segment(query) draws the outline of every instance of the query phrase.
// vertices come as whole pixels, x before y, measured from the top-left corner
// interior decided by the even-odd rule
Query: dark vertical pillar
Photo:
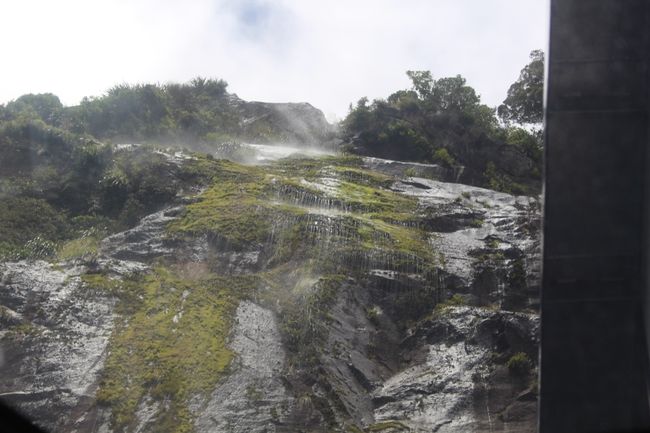
[[[648,133],[648,41],[650,0],[551,0],[551,32],[548,67],[546,118],[546,168],[542,313],[540,413],[540,433],[630,431],[650,428],[647,376],[648,357],[643,314],[645,295],[646,223],[645,204],[650,198],[646,188]]]

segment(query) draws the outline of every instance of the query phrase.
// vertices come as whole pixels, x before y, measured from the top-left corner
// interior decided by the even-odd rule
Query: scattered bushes
[[[382,313],[380,307],[376,306],[371,306],[373,307],[368,307],[366,310],[366,316],[368,320],[372,323],[376,325],[379,323],[379,319]]]
[[[509,371],[512,375],[521,377],[526,375],[531,372],[532,366],[532,362],[526,353],[522,352],[518,352],[511,357],[507,362],[506,365]]]
[[[0,257],[15,259],[30,258],[41,258],[51,255],[55,249],[55,243],[64,238],[69,232],[69,225],[65,218],[65,214],[55,209],[44,200],[27,197],[4,197],[0,202]]]
[[[439,163],[447,167],[453,167],[456,163],[455,159],[452,157],[446,148],[440,148],[435,150],[432,158],[433,162]]]
[[[466,305],[467,303],[466,299],[462,295],[458,294],[455,294],[446,300],[438,303],[435,307],[435,312],[443,312],[449,308],[453,307]]]

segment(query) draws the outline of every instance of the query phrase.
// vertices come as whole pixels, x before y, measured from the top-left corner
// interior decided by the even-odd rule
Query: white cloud
[[[184,81],[199,75],[226,79],[231,90],[246,99],[274,101],[307,101],[329,113],[344,117],[348,105],[363,96],[384,97],[396,90],[410,86],[404,71],[408,69],[429,69],[437,77],[461,74],[482,95],[484,102],[497,106],[525,63],[531,49],[546,48],[548,0],[292,0],[196,0],[181,2],[173,0],[90,1],[78,0],[23,0],[3,2],[0,6],[0,37],[3,42],[3,64],[0,70],[0,102],[5,102],[24,93],[54,92],[67,104],[76,104],[84,96],[98,95],[116,83]]]

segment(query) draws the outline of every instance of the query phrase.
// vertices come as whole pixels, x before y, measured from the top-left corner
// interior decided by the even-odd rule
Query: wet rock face
[[[535,431],[537,406],[534,365],[538,345],[539,317],[532,313],[517,313],[477,307],[457,306],[438,309],[428,318],[405,330],[400,329],[389,315],[376,306],[378,313],[368,314],[368,306],[372,305],[371,290],[357,283],[353,292],[342,290],[336,305],[331,311],[332,319],[328,343],[322,348],[321,363],[328,386],[335,391],[345,415],[337,419],[338,425],[354,425],[372,428],[386,427],[407,428],[415,432],[439,432]],[[524,354],[529,361],[522,372],[512,372],[508,366],[510,359],[516,354]]]
[[[3,378],[0,382],[0,398],[12,406],[16,406],[39,425],[51,431],[90,431],[95,421],[95,394],[109,338],[113,329],[115,299],[103,293],[92,291],[82,285],[78,276],[85,270],[73,267],[58,269],[44,261],[24,262],[0,264],[0,300],[2,304],[2,336],[0,340],[0,349],[3,355],[3,363],[0,367]]]
[[[101,250],[106,255],[119,260],[124,260],[144,262],[160,256],[170,255],[174,253],[174,245],[166,241],[164,236],[166,224],[171,221],[177,216],[182,208],[177,207],[162,210],[146,217],[141,220],[136,227],[116,234],[108,237],[102,241]]]
[[[147,263],[157,258],[180,257],[186,260],[197,262],[206,260],[208,253],[207,237],[198,237],[190,242],[178,242],[166,235],[167,224],[177,218],[182,211],[182,207],[175,206],[166,208],[145,217],[133,228],[113,235],[106,238],[102,241],[100,249],[101,254],[104,258],[133,263]]]
[[[417,228],[440,265],[431,273],[420,272],[425,264],[416,260],[395,264],[400,255],[374,251],[362,256],[336,257],[336,288],[318,294],[320,277],[313,264],[341,251],[341,242],[359,242],[358,230],[367,213],[352,221],[352,213],[361,211],[327,195],[342,187],[337,177],[297,180],[291,187],[309,186],[309,194],[278,193],[277,198],[305,212],[275,221],[270,243],[288,227],[300,223],[307,235],[289,238],[282,253],[308,242],[310,257],[295,257],[283,267],[273,268],[278,253],[262,243],[235,250],[223,235],[174,236],[167,231],[169,223],[183,216],[183,206],[170,207],[143,218],[136,227],[104,239],[94,263],[55,265],[39,261],[0,264],[0,344],[5,361],[0,367],[0,396],[52,431],[115,432],[110,409],[97,404],[97,390],[110,347],[110,337],[122,317],[110,292],[92,289],[80,277],[89,271],[117,279],[150,274],[163,262],[174,272],[238,277],[273,273],[278,288],[255,282],[255,291],[243,295],[241,286],[233,287],[231,296],[237,296],[226,346],[234,355],[226,371],[209,391],[188,396],[189,424],[196,432],[278,432],[399,431],[446,432],[535,431],[536,393],[534,381],[539,321],[535,311],[539,278],[539,206],[537,200],[426,178],[404,176],[414,171],[394,161],[365,159],[366,167],[397,173],[401,180],[388,183],[368,195],[391,191],[417,202],[416,217],[402,227]],[[153,432],[171,402],[145,391],[137,402],[130,431]],[[302,365],[290,350],[310,345],[309,361]],[[169,323],[191,317],[192,311],[185,310],[164,316]],[[197,305],[224,301],[210,291]],[[449,176],[430,166],[426,176]],[[180,294],[186,292],[160,284],[160,289]],[[291,312],[284,296],[295,302],[297,311]],[[155,315],[169,306],[144,310]]]
[[[522,403],[519,396],[528,389],[530,381],[529,371],[521,375],[511,374],[503,364],[503,358],[515,353],[524,353],[528,356],[536,356],[538,317],[533,314],[491,311],[473,307],[448,307],[417,326],[403,344],[404,354],[409,361],[410,366],[390,378],[374,391],[375,416],[378,421],[395,419],[402,420],[414,431],[464,432],[469,431],[535,431],[536,398],[533,390],[531,398]],[[520,417],[509,416],[510,412],[520,412]]]
[[[403,177],[414,176],[422,178],[437,179],[448,181],[452,181],[456,179],[456,173],[452,170],[444,167],[440,165],[397,161],[373,157],[363,157],[364,165],[370,169],[393,176]],[[413,186],[424,188],[427,186],[420,184],[413,184]]]
[[[231,364],[232,373],[224,380],[220,382],[206,403],[196,405],[193,409],[197,415],[196,424],[196,432],[228,431],[235,433],[253,432],[257,433],[278,431],[278,426],[282,426],[294,402],[285,389],[281,379],[285,363],[285,355],[276,319],[273,312],[249,301],[241,302],[237,309],[230,347],[236,354],[236,360]]]
[[[304,145],[323,145],[333,140],[335,129],[326,119],[322,112],[308,103],[272,103],[252,101],[244,101],[232,95],[231,104],[239,110],[241,120],[240,124],[242,135],[252,142],[259,143],[268,143],[270,138],[266,133],[270,132],[273,137],[272,142],[293,143]]]
[[[466,288],[470,294],[485,301],[504,300],[508,284],[508,276],[514,263],[520,261],[526,275],[521,283],[530,289],[522,294],[528,299],[524,303],[536,303],[541,275],[540,268],[541,255],[539,233],[540,216],[538,199],[525,196],[514,196],[477,187],[418,178],[396,182],[393,188],[407,195],[417,197],[420,203],[426,210],[425,227],[431,234],[431,245],[444,255],[445,269],[457,281],[456,289]]]
[[[336,390],[342,404],[353,419],[361,425],[371,425],[374,421],[374,405],[370,394],[373,389],[391,376],[398,367],[399,342],[400,336],[395,324],[373,304],[369,291],[357,282],[352,280],[341,289],[336,303],[331,311],[332,321],[329,328],[328,341],[324,346],[321,361],[327,376],[329,386]],[[376,316],[368,316],[368,310],[375,307]]]

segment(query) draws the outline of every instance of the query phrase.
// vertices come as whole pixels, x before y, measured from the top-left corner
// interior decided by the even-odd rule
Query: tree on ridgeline
[[[21,96],[15,100],[8,103],[5,108],[7,115],[14,116],[20,116],[38,118],[49,124],[53,124],[59,121],[64,108],[58,97],[51,93],[46,93],[42,94],[26,94]]]
[[[85,132],[102,139],[111,138],[148,141],[200,140],[215,129],[228,130],[236,127],[228,115],[231,108],[225,99],[227,84],[224,80],[207,79],[199,77],[187,83],[180,84],[172,83],[163,85],[151,84],[143,84],[133,85],[123,84],[112,87],[105,95],[95,98],[84,98],[78,107],[72,107],[66,112],[65,127],[76,132]]]
[[[530,63],[523,68],[517,81],[510,86],[507,96],[502,105],[498,107],[498,114],[506,123],[511,122],[539,126],[543,120],[544,71],[544,53],[540,50],[535,50],[530,53]]]
[[[494,188],[518,194],[536,194],[539,190],[541,175],[541,151],[535,134],[517,126],[500,123],[496,109],[481,103],[480,97],[461,75],[435,79],[429,71],[406,71],[412,85],[410,89],[400,90],[383,99],[376,99],[371,102],[366,98],[361,98],[355,106],[350,105],[350,112],[342,124],[344,139],[353,152],[392,159],[420,162],[437,163],[463,176],[457,181]]]

